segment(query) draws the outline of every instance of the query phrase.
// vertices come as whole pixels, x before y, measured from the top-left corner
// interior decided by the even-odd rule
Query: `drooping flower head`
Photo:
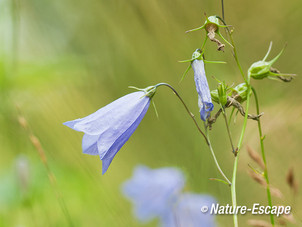
[[[192,61],[191,65],[194,71],[194,77],[196,88],[198,95],[198,101],[200,116],[203,121],[207,121],[205,120],[210,116],[210,112],[213,110],[214,106],[212,102],[211,97],[210,91],[205,73],[204,64],[203,60],[202,59],[200,49],[197,49],[193,54],[192,59],[196,59]],[[201,57],[196,57],[199,56]]]
[[[102,173],[104,174],[107,170],[113,159],[117,153],[134,132],[145,115],[149,107],[151,98],[152,98],[156,90],[156,86],[151,86],[136,92],[134,92],[120,98],[86,117],[66,122],[63,124],[77,131],[80,131],[85,133],[83,137],[82,144],[83,153],[94,155],[98,155],[102,161]]]
[[[167,168],[151,169],[145,166],[139,166],[135,168],[134,173],[132,178],[124,183],[122,187],[122,191],[125,196],[134,204],[134,214],[140,221],[145,222],[149,221],[154,218],[158,217],[161,219],[165,219],[171,216],[171,208],[176,201],[177,198],[184,186],[185,181],[182,172],[175,168]]]

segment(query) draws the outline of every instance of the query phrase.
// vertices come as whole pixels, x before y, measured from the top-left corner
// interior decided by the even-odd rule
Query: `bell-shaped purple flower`
[[[214,106],[212,102],[211,97],[210,91],[205,73],[204,64],[203,60],[199,59],[196,59],[192,61],[191,65],[194,71],[194,78],[198,95],[198,103],[200,115],[201,118],[204,122],[210,116],[210,112],[213,110]]]
[[[135,168],[134,173],[132,178],[124,183],[122,187],[122,191],[125,196],[134,203],[134,214],[140,221],[145,222],[149,221],[154,218],[159,218],[164,220],[171,218],[171,208],[176,201],[178,196],[183,189],[185,180],[182,172],[177,169],[172,167],[168,168],[150,169],[145,166],[139,166]]]
[[[153,86],[140,91],[134,92],[120,98],[86,117],[66,122],[63,124],[75,130],[80,131],[85,133],[83,137],[82,144],[83,153],[94,155],[99,155],[102,162],[102,173],[104,174],[107,170],[113,159],[117,153],[134,132],[145,115],[149,107],[150,101],[155,92],[156,88]]]

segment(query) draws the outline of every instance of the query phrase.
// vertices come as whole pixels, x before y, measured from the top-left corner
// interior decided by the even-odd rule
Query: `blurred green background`
[[[161,82],[168,82],[177,89],[192,111],[198,116],[197,98],[192,70],[179,86],[178,81],[188,65],[176,61],[190,58],[194,50],[200,46],[205,36],[204,31],[185,34],[186,30],[200,26],[205,20],[204,13],[221,15],[220,1],[190,0],[185,1],[135,0],[46,1],[36,0],[0,0],[0,7],[0,161],[0,226],[69,226],[68,221],[60,206],[61,197],[64,201],[72,222],[75,226],[156,226],[156,220],[146,225],[137,222],[132,213],[132,205],[121,195],[120,184],[131,176],[133,168],[139,163],[154,168],[169,166],[177,166],[183,170],[187,178],[186,191],[211,194],[221,204],[231,203],[229,187],[208,179],[220,177],[204,142],[180,103],[168,89],[160,88],[154,98],[159,115],[159,120],[151,107],[137,130],[115,158],[106,174],[101,175],[101,162],[98,157],[82,154],[81,147],[82,134],[63,126],[63,122],[85,116],[131,91],[128,86],[146,87]],[[270,60],[287,44],[285,52],[274,66],[282,72],[302,74],[300,62],[302,33],[301,27],[302,15],[302,4],[301,0],[249,1],[230,0],[225,2],[225,18],[227,23],[234,26],[234,37],[244,72],[254,62],[263,58],[271,40],[273,44]],[[285,180],[289,168],[293,167],[297,180],[301,177],[302,98],[300,77],[296,77],[291,84],[268,80],[251,81],[258,91],[261,109],[266,114],[262,117],[263,131],[267,135],[265,144],[271,183],[282,191],[283,199],[273,197],[273,204],[292,205],[295,219],[302,220],[302,196],[292,194]],[[239,205],[250,205],[256,202],[266,205],[266,191],[248,176],[249,164],[256,166],[246,153],[246,144],[260,153],[256,122],[249,122],[239,163],[237,192]],[[208,64],[206,70],[211,89],[217,87],[213,75],[229,84],[243,82],[231,53],[231,49],[227,45],[224,53],[216,51],[216,45],[207,42],[206,59],[226,61],[226,65]],[[214,126],[211,135],[218,160],[228,176],[232,174],[233,158],[222,117]],[[46,156],[49,168],[56,178],[56,187],[49,181],[48,172],[42,162],[36,148],[28,139],[31,132],[40,140]],[[242,119],[239,115],[235,124],[231,125],[234,141],[238,140]],[[232,216],[217,216],[219,226],[232,226]],[[249,218],[269,220],[266,216],[244,215],[239,218],[241,226],[245,226]],[[27,122],[31,131],[23,129],[18,121],[21,115]],[[252,101],[251,112],[256,112]],[[57,197],[58,190],[61,196]]]

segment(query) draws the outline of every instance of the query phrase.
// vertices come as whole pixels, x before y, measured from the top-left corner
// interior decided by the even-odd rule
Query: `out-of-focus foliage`
[[[49,1],[33,0],[0,0],[0,175],[0,226],[68,226],[68,221],[62,210],[45,168],[36,149],[29,140],[29,132],[19,125],[18,116],[23,115],[31,130],[39,139],[47,157],[47,164],[56,177],[57,186],[65,203],[74,226],[140,226],[131,213],[131,204],[120,194],[120,184],[130,176],[135,165],[142,164],[155,168],[167,166],[178,166],[186,173],[188,192],[207,193],[215,197],[220,204],[230,203],[230,191],[227,186],[207,179],[218,176],[212,159],[202,138],[179,102],[169,90],[161,87],[154,98],[159,116],[158,120],[151,107],[136,131],[114,159],[108,172],[102,176],[99,157],[81,154],[81,135],[63,126],[62,122],[86,116],[114,100],[130,92],[128,86],[146,87],[161,82],[167,82],[175,86],[194,114],[198,115],[197,98],[191,71],[179,86],[178,82],[186,67],[176,61],[189,58],[192,52],[201,46],[204,36],[203,32],[183,33],[189,29],[200,26],[205,21],[204,12],[208,15],[221,15],[220,1],[190,0],[186,1],[134,0]],[[274,42],[273,56],[288,42],[285,52],[275,64],[285,72],[300,74],[300,43],[302,38],[301,21],[301,0],[285,1],[280,0],[255,2],[231,0],[225,2],[225,21],[234,27],[234,36],[242,66],[245,72],[252,63],[264,57],[270,41]],[[258,91],[261,109],[265,113],[262,119],[270,178],[273,185],[283,191],[284,199],[273,199],[274,204],[292,204],[296,217],[302,216],[301,195],[292,196],[285,182],[286,170],[292,166],[300,178],[302,158],[301,152],[302,114],[301,78],[297,77],[290,83],[280,83],[276,81],[266,80],[252,82]],[[230,46],[226,45],[224,53],[216,51],[216,46],[208,42],[205,55],[207,59],[224,61],[228,64],[206,64],[206,72],[211,90],[216,88],[216,81],[210,76],[214,75],[228,84],[243,82],[231,53]],[[256,201],[266,205],[266,191],[247,177],[248,164],[252,162],[243,149],[240,159],[237,188],[239,205],[250,205]],[[211,132],[214,147],[218,160],[228,176],[232,173],[233,157],[222,119],[218,119]],[[244,142],[259,151],[256,122],[249,122]],[[28,181],[25,192],[20,183],[17,164],[21,157],[27,160]],[[238,140],[239,126],[243,119],[238,115],[236,123],[231,125],[234,139]],[[219,216],[217,220],[225,226],[232,225],[232,216]],[[240,222],[244,226],[250,215],[240,216]],[[157,222],[152,222],[149,226],[154,226]]]

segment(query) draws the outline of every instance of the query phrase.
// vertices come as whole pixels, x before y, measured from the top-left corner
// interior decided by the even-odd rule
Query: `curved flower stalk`
[[[145,222],[152,220],[154,218],[158,217],[169,220],[171,213],[171,208],[176,201],[179,194],[182,190],[184,186],[185,181],[184,176],[181,171],[176,168],[167,168],[151,169],[145,166],[139,166],[134,169],[133,177],[122,185],[122,191],[125,197],[127,197],[134,205],[134,214],[140,221]]]
[[[107,170],[113,159],[117,153],[134,132],[145,115],[149,107],[151,99],[155,93],[156,87],[152,86],[145,89],[140,89],[140,91],[134,92],[120,98],[86,117],[66,122],[63,124],[77,131],[80,131],[85,133],[83,137],[82,144],[83,153],[93,155],[99,155],[102,162],[102,173],[104,174]]]
[[[170,167],[155,169],[151,169],[145,166],[137,166],[134,171],[133,177],[122,185],[122,192],[134,205],[134,213],[136,218],[143,222],[148,222],[155,218],[159,218],[160,222],[160,226],[167,227],[178,227],[182,226],[199,227],[215,227],[214,217],[209,214],[203,214],[200,210],[201,206],[206,206],[210,207],[215,201],[213,197],[207,195],[203,195],[188,193],[182,193],[185,182],[185,178],[181,171],[176,168]]]

